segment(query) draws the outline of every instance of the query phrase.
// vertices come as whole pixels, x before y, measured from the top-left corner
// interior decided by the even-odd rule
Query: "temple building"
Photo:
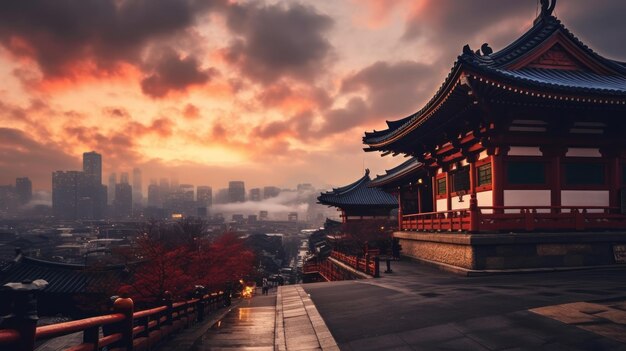
[[[542,9],[532,28],[511,44],[495,53],[487,43],[475,51],[466,45],[443,83],[432,99],[422,109],[407,117],[387,123],[388,129],[364,133],[365,150],[410,157],[406,162],[376,178],[371,184],[399,196],[399,237],[411,257],[472,269],[554,266],[576,266],[617,263],[618,255],[626,236],[615,231],[626,229],[625,203],[626,163],[626,63],[603,57],[585,45],[552,14],[555,3],[542,0]],[[467,243],[456,247],[439,244],[447,250],[459,250],[454,259],[443,259],[435,247],[419,240],[419,233],[436,232],[479,234],[561,232],[535,240],[530,235],[522,236],[528,247],[529,256],[559,256],[551,261],[540,258],[511,260],[496,252],[481,254],[503,245],[504,236],[492,236],[490,244],[478,245],[487,237],[466,235]],[[595,242],[573,259],[568,247],[577,245],[586,232],[614,230]],[[557,247],[550,254],[542,244],[549,236]]]
[[[389,219],[392,210],[398,207],[397,199],[392,195],[377,188],[369,187],[371,180],[369,175],[370,171],[367,169],[363,177],[351,184],[328,191],[320,194],[318,198],[318,202],[325,205],[335,207],[341,212],[341,218],[344,223],[354,221],[373,219]]]

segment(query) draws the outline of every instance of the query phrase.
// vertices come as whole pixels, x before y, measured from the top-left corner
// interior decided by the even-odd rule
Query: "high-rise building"
[[[114,198],[115,200],[115,187],[117,183],[117,178],[116,173],[112,173],[109,175],[108,182],[108,203],[112,205]]]
[[[261,201],[261,189],[259,188],[251,188],[249,192],[249,200],[252,201]]]
[[[229,196],[229,202],[233,203],[236,202],[245,202],[245,183],[242,181],[230,181],[229,184],[228,192]]]
[[[133,181],[132,185],[133,189],[133,203],[136,204],[142,204],[143,200],[142,183],[142,174],[141,169],[137,168],[133,168]]]
[[[280,194],[280,188],[272,186],[267,186],[263,188],[263,199],[267,199],[271,198],[276,197]]]
[[[76,171],[57,171],[52,173],[52,209],[55,217],[61,219],[75,219],[79,218],[78,208],[80,199],[84,197],[87,191],[88,182],[84,172]],[[89,212],[86,208],[82,213]]]
[[[129,179],[129,173],[127,172],[122,172],[120,176],[120,183],[125,184],[130,184]]]
[[[83,153],[83,171],[87,177],[91,177],[96,184],[102,184],[102,156],[94,151],[90,151],[92,152],[87,152]]]
[[[23,177],[21,178],[16,178],[15,190],[17,194],[19,201],[20,205],[24,205],[31,201],[32,197],[32,183],[28,177]]]
[[[159,182],[159,188],[162,199],[165,199],[166,195],[169,194],[170,190],[170,184],[168,179],[166,178],[161,178]]]
[[[148,186],[148,198],[147,203],[149,207],[156,207],[158,208],[162,207],[162,202],[160,188],[157,184],[152,184]]]
[[[199,207],[211,207],[213,202],[212,193],[212,188],[209,186],[198,186],[196,195]]]
[[[179,187],[180,191],[182,194],[182,199],[185,201],[195,201],[194,190],[194,185],[188,184],[180,184]]]
[[[5,217],[9,217],[15,214],[19,206],[19,198],[17,194],[14,186],[10,185],[0,185],[0,218]]]
[[[224,204],[229,202],[229,190],[228,188],[224,188],[222,189],[218,189],[214,199],[214,203],[219,204]]]
[[[78,209],[78,218],[101,219],[105,217],[107,202],[107,197],[106,188],[102,184],[102,156],[94,151],[83,153],[83,169],[85,185],[84,191],[81,195],[80,203]]]
[[[116,218],[128,218],[132,216],[132,187],[127,183],[119,183],[121,184],[116,184],[115,193],[114,209]]]

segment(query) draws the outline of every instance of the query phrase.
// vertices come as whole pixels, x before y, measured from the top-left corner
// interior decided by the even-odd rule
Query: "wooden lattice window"
[[[446,178],[444,177],[437,179],[436,183],[437,187],[437,195],[445,195],[446,193]]]
[[[491,185],[492,179],[492,168],[491,163],[488,163],[477,167],[477,186],[482,186]]]
[[[518,185],[542,185],[546,184],[546,166],[544,162],[524,161],[513,161],[507,163],[507,180],[509,184]]]
[[[605,166],[603,163],[581,162],[569,162],[564,164],[565,168],[565,181],[566,185],[602,185],[606,183]]]

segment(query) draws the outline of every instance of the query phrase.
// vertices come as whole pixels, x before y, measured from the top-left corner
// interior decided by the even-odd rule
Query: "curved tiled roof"
[[[395,197],[379,189],[367,187],[371,181],[368,168],[363,177],[351,184],[328,191],[320,194],[318,198],[318,202],[325,205],[339,207],[339,208],[353,206],[376,206],[393,208],[398,206],[397,201]]]
[[[451,94],[456,87],[460,74],[465,71],[472,72],[537,89],[550,89],[557,92],[570,93],[582,93],[626,97],[626,63],[604,58],[585,45],[564,26],[556,17],[551,16],[539,17],[533,27],[518,39],[500,51],[486,55],[482,55],[471,50],[468,46],[464,47],[463,52],[454,63],[450,72],[434,96],[422,109],[407,117],[394,121],[387,121],[388,129],[380,131],[366,132],[363,138],[365,144],[380,144],[385,143],[399,134],[414,128],[428,118],[434,107],[445,100],[447,94]],[[507,66],[512,65],[542,44],[558,32],[562,34],[594,61],[611,71],[611,75],[602,75],[585,71],[581,71],[533,68],[525,68],[517,70],[508,69]]]
[[[381,175],[378,175],[375,179],[370,182],[369,187],[379,187],[387,184],[392,181],[417,171],[417,170],[424,165],[415,158],[410,158],[410,159],[395,167],[389,170],[386,170],[385,174]]]
[[[0,286],[10,282],[21,282],[27,280],[32,280],[41,279],[45,280],[49,283],[42,291],[49,293],[60,293],[67,294],[87,292],[87,287],[91,285],[101,283],[105,284],[110,279],[121,279],[125,274],[124,265],[109,266],[97,269],[91,269],[87,266],[46,261],[24,256],[19,256],[12,263],[4,268],[0,273]]]

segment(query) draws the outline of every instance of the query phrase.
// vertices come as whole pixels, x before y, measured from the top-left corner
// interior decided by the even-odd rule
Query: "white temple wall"
[[[562,190],[561,193],[561,206],[609,206],[609,190]],[[604,210],[593,210],[591,209],[587,212],[601,212]]]
[[[551,190],[504,190],[504,206],[551,206]],[[512,213],[519,212],[519,210],[506,210],[507,213]],[[550,212],[550,210],[539,210],[536,212],[543,213]]]
[[[447,200],[445,197],[444,199],[440,199],[436,200],[436,212],[445,211],[447,211],[448,210],[447,205]]]

